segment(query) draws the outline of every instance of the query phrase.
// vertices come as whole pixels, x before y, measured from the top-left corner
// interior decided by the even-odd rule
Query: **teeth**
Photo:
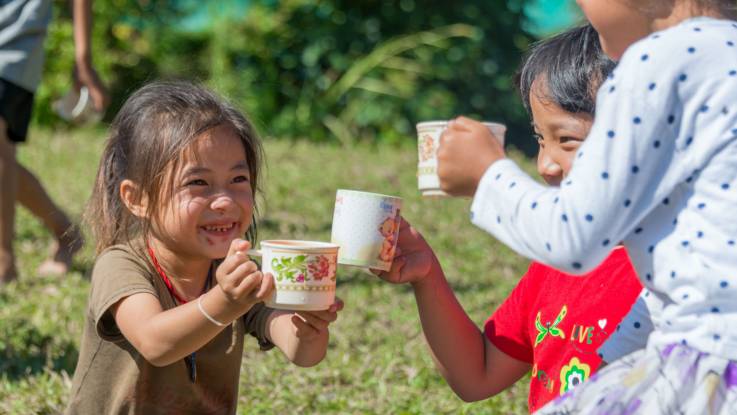
[[[204,226],[205,231],[220,232],[225,232],[233,228],[233,224],[229,225],[211,226]]]

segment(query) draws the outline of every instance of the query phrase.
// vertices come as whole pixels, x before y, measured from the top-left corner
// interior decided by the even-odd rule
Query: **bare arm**
[[[88,89],[96,110],[102,112],[107,105],[108,101],[107,92],[96,71],[92,63],[91,38],[91,25],[92,21],[91,6],[92,0],[73,0],[72,6],[73,24],[73,32],[75,47],[75,79],[78,83],[77,87],[86,86]]]
[[[274,311],[267,324],[269,329],[267,333],[271,340],[286,356],[290,361],[299,366],[308,367],[318,364],[326,354],[329,337],[328,325],[337,319],[337,312],[343,308],[343,302],[339,300],[327,310],[308,312]]]
[[[512,385],[531,369],[530,364],[511,357],[494,346],[469,317],[458,301],[444,276],[437,261],[430,275],[420,282],[413,284],[416,300],[424,334],[430,348],[434,360],[444,378],[459,397],[465,401],[475,401],[494,396]]]
[[[185,357],[203,346],[218,334],[223,328],[208,320],[198,308],[196,300],[164,311],[157,297],[147,293],[141,293],[125,297],[111,308],[112,314],[121,333],[143,356],[147,361],[156,366],[165,366]],[[201,297],[202,308],[218,322],[229,323],[246,313],[253,305],[264,300],[273,290],[273,277],[269,274],[263,275],[258,269],[256,264],[243,252],[251,247],[247,241],[234,240],[226,258],[216,271],[217,285]]]
[[[156,366],[166,366],[183,358],[202,347],[216,336],[224,327],[217,326],[205,318],[198,309],[195,301],[164,311],[158,299],[151,294],[144,293],[132,295],[123,299],[111,309],[117,325],[124,336],[139,352],[147,361]],[[202,296],[202,306],[212,317],[221,322],[230,322],[247,312],[250,307],[233,307],[224,296],[222,290],[217,286]]]
[[[433,252],[418,232],[402,219],[399,235],[398,252],[390,271],[379,275],[383,279],[393,283],[412,282],[423,331],[434,360],[440,372],[457,395],[465,401],[474,401],[484,399],[495,395],[512,385],[530,369],[530,364],[517,360],[502,352],[492,344],[468,316],[454,295]]]

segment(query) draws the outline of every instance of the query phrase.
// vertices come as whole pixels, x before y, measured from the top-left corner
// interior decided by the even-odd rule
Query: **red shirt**
[[[530,412],[534,412],[546,403],[587,379],[595,372],[602,361],[596,351],[615,329],[634,303],[642,288],[625,249],[617,246],[603,263],[585,276],[572,276],[541,264],[533,262],[524,276],[510,295],[485,324],[485,334],[494,345],[511,357],[532,364],[532,369],[528,402]]]

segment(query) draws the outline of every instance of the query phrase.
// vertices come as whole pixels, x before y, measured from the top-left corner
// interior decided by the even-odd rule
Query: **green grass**
[[[434,367],[422,335],[410,287],[389,285],[369,274],[349,268],[339,268],[338,293],[347,305],[332,328],[328,357],[315,368],[303,369],[290,365],[277,349],[267,353],[258,351],[255,342],[248,341],[242,365],[239,413],[375,413],[409,414],[446,413],[501,414],[526,412],[527,379],[493,399],[467,405],[454,395]],[[259,232],[260,239],[285,238],[329,240],[335,191],[342,188],[379,192],[404,197],[403,215],[419,229],[437,252],[449,280],[472,319],[480,326],[510,291],[527,266],[526,261],[468,222],[469,201],[458,199],[425,200],[416,191],[416,152],[411,142],[402,147],[357,145],[349,148],[272,140],[266,142],[268,167],[266,171]],[[26,210],[18,209],[16,248],[21,279],[0,290],[0,414],[59,413],[65,406],[78,351],[89,284],[86,277],[94,261],[92,244],[88,242],[69,274],[61,278],[41,278],[33,272],[49,251],[50,235]],[[90,193],[104,139],[104,131],[90,130],[54,133],[34,130],[29,144],[19,148],[20,161],[37,173],[57,203],[77,220]],[[530,162],[522,160],[526,169],[533,168]]]

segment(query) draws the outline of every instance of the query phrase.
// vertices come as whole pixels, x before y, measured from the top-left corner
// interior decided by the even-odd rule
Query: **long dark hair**
[[[517,86],[527,112],[531,115],[530,100],[530,93],[540,94],[539,99],[553,103],[570,113],[584,113],[593,115],[595,111],[595,97],[597,89],[616,64],[603,52],[597,32],[591,25],[587,24],[564,32],[534,44],[524,58],[516,77]],[[543,80],[545,88],[536,88],[532,91],[534,80]]]
[[[151,230],[150,222],[133,215],[124,204],[119,195],[121,182],[127,178],[138,186],[138,201],[145,197],[147,201],[147,218],[157,217],[161,203],[171,196],[166,191],[172,192],[172,186],[164,181],[178,167],[184,151],[202,133],[217,126],[226,125],[232,127],[244,146],[255,202],[259,184],[258,178],[263,158],[262,146],[252,125],[242,113],[226,101],[204,87],[187,82],[153,82],[142,87],[129,97],[113,121],[110,132],[99,166],[92,195],[85,212],[85,220],[90,226],[96,241],[96,250],[98,254],[109,246],[122,243],[129,243],[135,238],[148,236]],[[245,237],[254,242],[256,235],[256,208],[254,216]]]

